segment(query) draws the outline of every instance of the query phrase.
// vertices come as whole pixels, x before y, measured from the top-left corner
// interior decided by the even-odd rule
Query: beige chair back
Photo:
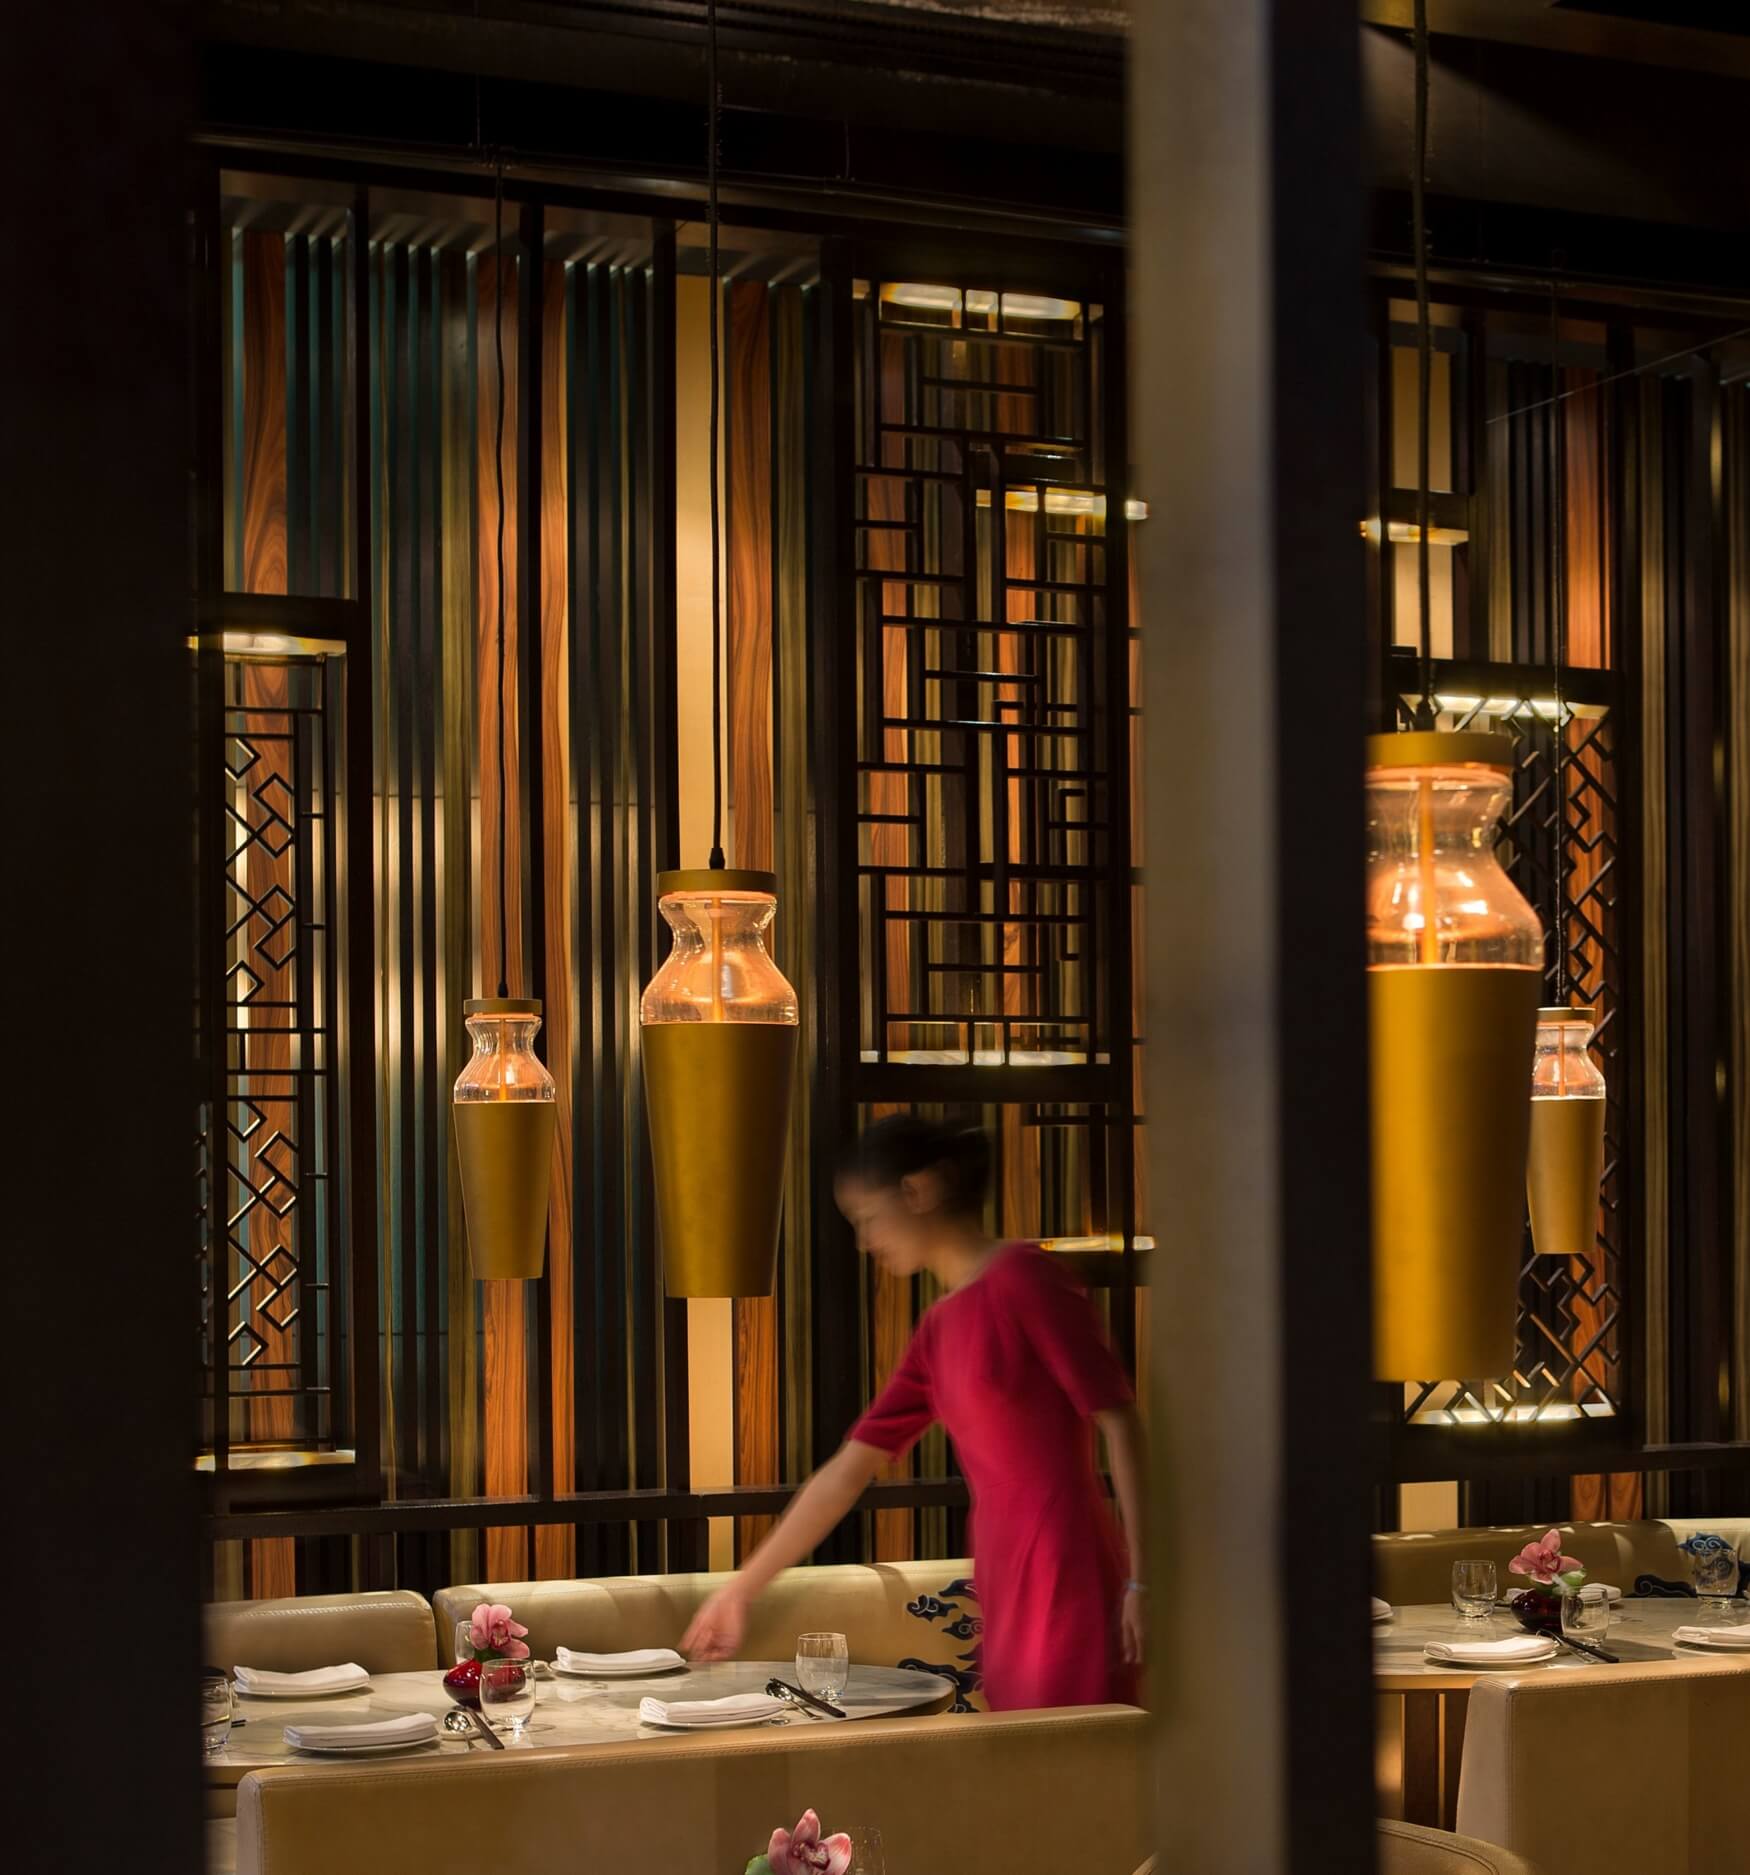
[[[1551,1871],[1583,1871],[1586,1875],[1706,1875],[1750,1866],[1750,1660],[1699,1658],[1479,1679],[1469,1697],[1456,1822],[1460,1830],[1506,1846]]]
[[[399,1765],[281,1767],[248,1775],[238,1795],[238,1875],[430,1875],[439,1870],[490,1870],[496,1875],[631,1870],[737,1871],[810,1807],[830,1830],[869,1825],[881,1831],[887,1868],[903,1875],[964,1875],[965,1870],[1074,1870],[1076,1875],[1131,1875],[1144,1852],[1146,1717],[1134,1709],[1106,1707],[972,1716],[952,1724],[912,1719],[763,1729],[617,1745],[404,1760]]]
[[[1377,1823],[1378,1841],[1377,1875],[1539,1875],[1523,1858],[1495,1845],[1439,1829],[1383,1819]]]
[[[1424,1532],[1399,1532],[1374,1537],[1375,1592],[1394,1606],[1447,1602],[1450,1592],[1452,1563],[1462,1559],[1491,1559],[1497,1562],[1502,1595],[1526,1583],[1508,1573],[1508,1563],[1526,1543],[1542,1537],[1550,1524],[1470,1527]],[[1619,1587],[1627,1595],[1680,1588],[1689,1581],[1689,1568],[1669,1524],[1650,1520],[1633,1522],[1560,1524],[1565,1552],[1580,1559],[1592,1579]]]
[[[801,1567],[778,1577],[753,1608],[740,1654],[743,1659],[789,1660],[799,1631],[821,1630],[845,1632],[852,1662],[871,1665],[918,1665],[953,1680],[966,1703],[977,1707],[976,1651],[981,1624],[968,1561]],[[530,1646],[538,1657],[551,1659],[558,1645],[593,1651],[678,1645],[694,1613],[728,1575],[704,1573],[562,1581],[457,1585],[440,1591],[433,1602],[444,1663],[453,1662],[455,1628],[481,1600],[508,1604],[529,1631]]]
[[[424,1597],[408,1589],[355,1594],[212,1603],[204,1608],[204,1663],[229,1673],[238,1664],[275,1671],[296,1671],[353,1661],[373,1672],[416,1671],[438,1665],[432,1611]]]

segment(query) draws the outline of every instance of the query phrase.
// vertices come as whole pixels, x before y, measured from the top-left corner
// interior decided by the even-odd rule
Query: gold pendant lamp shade
[[[1595,1250],[1600,1188],[1603,1174],[1606,1084],[1589,1051],[1595,1025],[1590,1011],[1560,1005],[1539,1009],[1533,1063],[1527,1189],[1534,1248],[1540,1255],[1591,1256]]]
[[[474,1049],[453,1090],[453,1117],[472,1269],[476,1279],[535,1279],[543,1272],[556,1101],[555,1081],[532,1048],[543,1014],[537,999],[499,997],[465,1001],[463,1014]]]
[[[1494,856],[1495,827],[1510,797],[1511,738],[1471,732],[1421,731],[1369,738],[1366,786],[1368,822],[1367,917],[1371,1071],[1375,1373],[1382,1379],[1486,1378],[1508,1374],[1513,1364],[1529,1111],[1523,1092],[1532,1057],[1541,975],[1540,922]]]
[[[658,874],[659,911],[672,930],[673,949],[644,992],[640,1009],[644,1074],[666,1288],[671,1297],[754,1297],[772,1293],[799,1028],[796,993],[766,951],[765,935],[776,911],[776,879],[770,873],[714,868]]]

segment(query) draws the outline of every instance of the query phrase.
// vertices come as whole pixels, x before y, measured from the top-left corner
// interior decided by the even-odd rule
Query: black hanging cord
[[[1414,154],[1411,181],[1411,198],[1417,320],[1418,468],[1417,568],[1420,621],[1419,650],[1421,694],[1415,718],[1418,729],[1433,729],[1436,725],[1432,661],[1430,530],[1431,325],[1429,304],[1425,193],[1427,155],[1429,90],[1427,0],[1415,0],[1414,19],[1415,84],[1414,91]]]
[[[716,0],[707,0],[708,147],[709,407],[709,484],[711,564],[713,812],[709,869],[722,870],[726,864],[722,844],[723,796],[722,763],[722,631],[720,579],[719,415],[720,401],[719,328],[719,221],[718,200],[719,92]]]
[[[503,458],[506,403],[503,333],[504,277],[503,250],[503,157],[500,151],[495,157],[494,229],[495,281],[494,340],[497,381],[496,429],[495,433],[497,653],[498,715],[498,781],[500,893],[499,905],[500,967],[497,994],[500,999],[508,997],[508,812],[505,629],[505,492]]]
[[[1550,481],[1553,522],[1551,544],[1552,589],[1550,642],[1556,742],[1555,767],[1556,795],[1554,875],[1555,901],[1556,1002],[1565,1005],[1569,1000],[1566,901],[1567,772],[1568,741],[1562,677],[1567,658],[1567,597],[1565,560],[1566,494],[1565,412],[1561,409],[1561,383],[1559,313],[1556,281],[1552,273],[1550,288],[1551,381],[1556,397],[1552,398],[1549,418],[1552,467]]]

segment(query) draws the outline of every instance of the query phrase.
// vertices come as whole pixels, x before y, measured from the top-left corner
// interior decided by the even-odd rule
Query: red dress
[[[926,1310],[892,1379],[848,1436],[895,1457],[908,1450],[934,1420],[942,1420],[968,1481],[973,1505],[975,1583],[983,1616],[982,1683],[992,1710],[1137,1701],[1136,1672],[1121,1659],[1119,1618],[1127,1569],[1123,1538],[1096,1473],[1091,1415],[1129,1403],[1131,1390],[1078,1281],[1035,1244],[1009,1244],[998,1249],[979,1276]]]

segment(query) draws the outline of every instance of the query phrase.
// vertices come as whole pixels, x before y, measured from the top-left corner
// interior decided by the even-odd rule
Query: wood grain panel
[[[568,528],[569,489],[566,408],[565,269],[554,263],[543,268],[541,547],[542,770],[544,798],[540,805],[544,872],[547,884],[545,946],[545,1029],[547,1058],[557,1086],[557,1113],[549,1205],[550,1379],[550,1433],[555,1491],[574,1489],[575,1460],[573,1271],[575,1030],[570,962],[575,936],[575,833],[571,805],[571,747]],[[535,1575],[539,1578],[568,1578],[576,1574],[574,1526],[537,1527]]]
[[[286,496],[285,257],[283,236],[273,231],[253,231],[242,236],[244,389],[243,586],[250,593],[284,594],[287,588]],[[253,1596],[271,1597],[296,1593],[295,1549],[291,1539],[265,1539],[248,1545],[248,1575]],[[247,890],[261,903],[276,885],[289,896],[294,889],[289,850],[276,859],[258,843],[250,843],[245,861]],[[279,711],[287,703],[287,673],[279,666],[249,664],[243,670],[243,698],[247,708]],[[268,1442],[290,1439],[293,1429],[290,1400],[254,1400],[245,1411],[245,1437]],[[262,1262],[290,1238],[290,1225],[265,1205],[257,1207],[250,1220],[251,1248]],[[264,1123],[260,1137],[297,1136],[293,1102],[260,1100]],[[254,1058],[264,1069],[286,1071],[291,1067],[291,1043],[289,1037],[257,1042]],[[259,994],[264,1000],[289,1001],[289,970],[274,968],[256,953],[251,966],[267,974]],[[260,1317],[252,1317],[264,1334],[263,1363],[289,1359],[290,1338]],[[251,1286],[251,1298],[266,1301],[267,1285],[258,1278]],[[262,935],[252,920],[250,935]]]
[[[734,864],[751,870],[774,868],[772,399],[770,298],[765,285],[741,282],[728,290],[728,458],[723,482],[727,493],[727,742]],[[735,1476],[743,1484],[777,1482],[779,1474],[779,1418],[776,1297],[738,1299],[734,1305]],[[771,1526],[772,1518],[737,1519],[738,1550],[744,1555]]]
[[[886,1275],[869,1259],[866,1298],[871,1337],[872,1397],[886,1383],[909,1341],[915,1314],[911,1282]],[[905,632],[881,632],[881,715],[901,718],[909,711]],[[901,920],[886,921],[883,941],[889,1005],[910,1006],[912,928]],[[907,1560],[916,1552],[915,1517],[907,1510],[877,1512],[874,1518],[874,1553],[876,1561]],[[879,342],[882,410],[892,417],[906,410],[906,372],[903,340],[883,333]],[[871,774],[867,782],[869,812],[902,816],[916,807],[910,780],[903,772]],[[876,822],[866,834],[872,864],[904,865],[912,856],[912,830],[906,825]],[[905,568],[907,536],[895,529],[877,529],[866,534],[863,555],[870,568]],[[882,586],[880,604],[886,614],[931,616],[935,591],[889,583]],[[902,519],[905,513],[902,483],[867,477],[864,486],[869,519]],[[873,743],[885,760],[904,763],[914,753],[904,730],[887,728]],[[909,1025],[895,1024],[874,1038],[891,1048],[930,1043],[933,1037],[915,1037]],[[911,907],[913,883],[900,879],[883,882],[891,908]],[[913,1476],[917,1460],[914,1452],[881,1467],[880,1478]],[[902,438],[884,437],[885,461],[896,465],[905,461]],[[871,1109],[871,1119],[901,1110],[893,1106]]]
[[[285,243],[281,233],[253,230],[243,236],[244,302],[244,361],[243,590],[252,593],[284,594],[287,590],[287,504]]]
[[[470,424],[477,378],[471,354],[465,257],[446,254],[442,269],[443,344],[440,349],[443,638],[442,682],[445,701],[441,744],[443,981],[464,986],[476,982],[474,920],[476,866],[469,806],[473,794],[478,685],[475,633],[473,494],[476,467],[470,451]],[[468,1273],[465,1217],[446,1100],[440,1130],[446,1175],[448,1278],[446,1289],[447,1390],[450,1488],[457,1496],[476,1496],[482,1489],[480,1298]],[[451,1580],[468,1581],[481,1577],[482,1534],[471,1530],[452,1533],[449,1544]],[[452,1086],[468,1055],[458,998],[451,994],[444,1007],[446,1033],[445,1088]]]
[[[496,363],[495,320],[502,318],[504,425],[502,464],[505,511],[503,697],[506,775],[513,794],[506,832],[510,950],[507,984],[511,996],[528,994],[522,949],[522,828],[514,797],[520,760],[516,672],[518,654],[516,501],[517,411],[514,391],[517,366],[517,283],[514,263],[501,268],[495,256],[483,256],[476,267],[475,643],[479,764],[479,983],[486,994],[494,993],[500,975],[499,695],[497,527],[499,511],[495,453],[500,385]],[[525,1322],[528,1285],[508,1280],[481,1284],[485,1322],[484,1489],[488,1497],[526,1494],[529,1482]],[[518,1528],[487,1531],[486,1570],[494,1580],[524,1579],[528,1572],[527,1531]]]

